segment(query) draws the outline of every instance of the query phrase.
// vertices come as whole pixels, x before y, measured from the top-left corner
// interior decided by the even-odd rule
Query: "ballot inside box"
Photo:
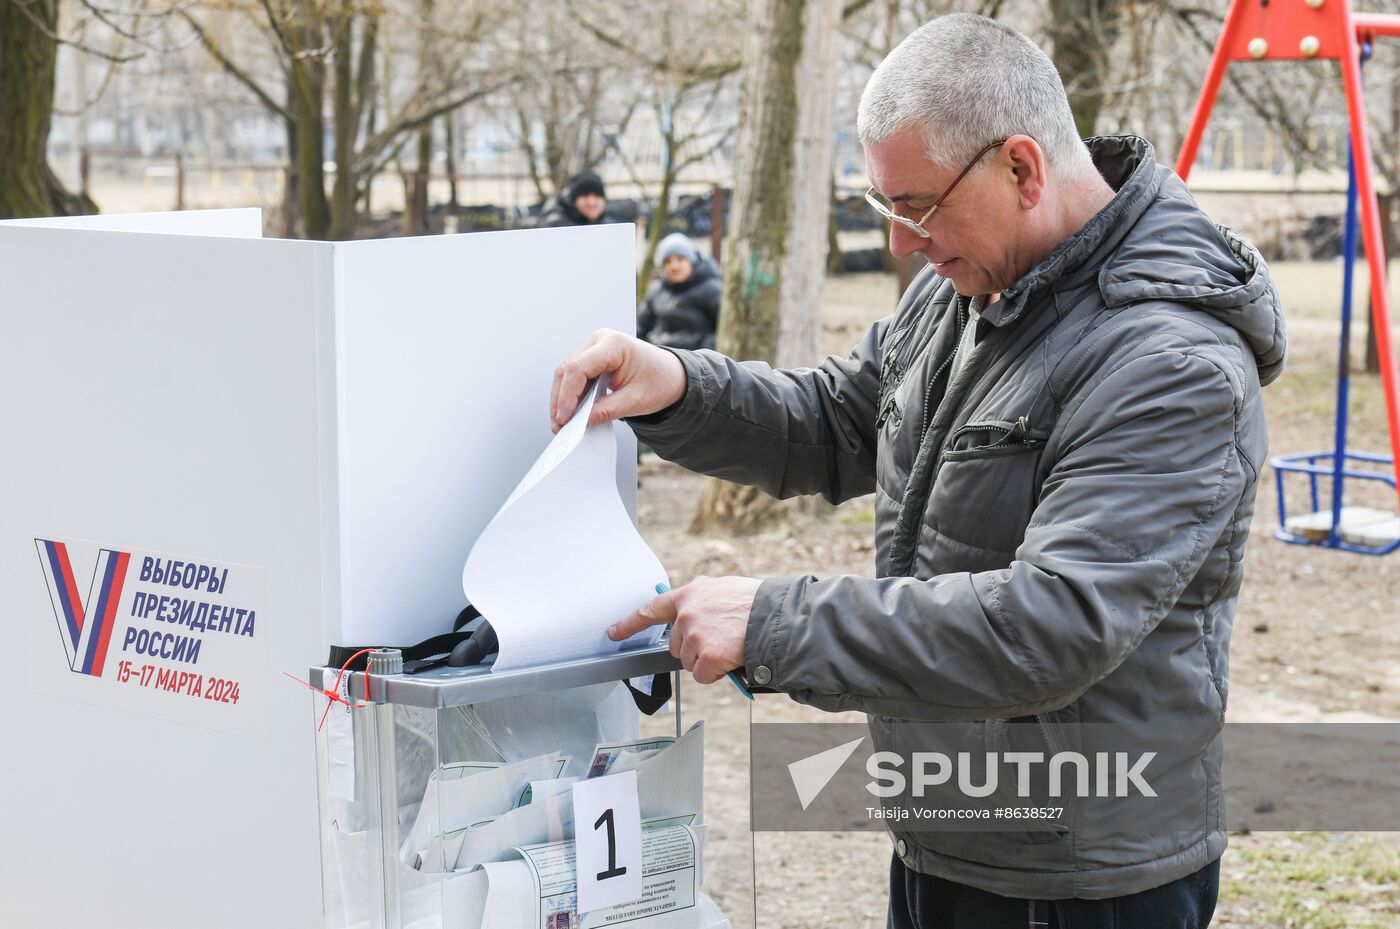
[[[473,929],[578,929],[624,923],[661,929],[727,929],[754,925],[752,883],[706,874],[706,860],[715,854],[717,834],[705,818],[705,728],[703,722],[683,723],[678,700],[647,722],[646,734],[629,682],[670,675],[678,665],[664,646],[541,667],[493,672],[489,666],[435,668],[415,674],[346,673],[334,668],[311,669],[333,691],[338,677],[343,702],[316,697],[317,740],[324,903],[327,929],[426,927]],[[719,829],[719,856],[752,854],[747,821]],[[749,868],[731,869],[747,879]]]

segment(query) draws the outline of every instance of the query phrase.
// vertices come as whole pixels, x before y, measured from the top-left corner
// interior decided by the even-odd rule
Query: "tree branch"
[[[574,4],[569,3],[570,16],[588,32],[605,45],[654,71],[700,81],[717,80],[739,71],[741,61],[736,59],[715,64],[678,67],[665,58],[657,59],[649,58],[635,47],[606,32],[583,15]]]
[[[373,163],[376,156],[398,136],[427,124],[438,117],[467,104],[488,96],[519,82],[522,78],[514,76],[505,80],[450,98],[423,111],[401,116],[367,140],[361,152],[356,158],[355,168],[357,175],[362,173]]]
[[[29,9],[29,3],[18,0],[12,0],[21,13],[47,38],[59,44],[64,45],[105,60],[118,64],[139,59],[144,56],[144,52],[128,56],[121,56],[93,48],[75,39],[66,38],[50,27]]]
[[[74,110],[70,110],[55,106],[52,112],[56,115],[71,118],[79,117],[92,108],[102,97],[110,86],[117,71],[118,61],[111,61],[97,91]]]
[[[872,0],[850,0],[844,6],[840,15],[843,22],[853,17],[871,5]]]
[[[269,0],[260,0],[260,4],[267,16],[270,28],[287,58],[292,59],[297,57],[297,49],[291,42]]]
[[[732,128],[726,128],[712,145],[701,151],[688,155],[683,159],[677,160],[676,169],[677,175],[692,165],[702,162],[719,151],[733,138],[734,132]],[[677,150],[684,148],[699,138],[699,136],[692,136],[684,140],[677,146]]]
[[[290,122],[292,117],[286,108],[278,104],[256,80],[227,56],[199,22],[187,11],[181,11],[181,15],[194,31],[209,54],[227,73],[253,93],[262,105],[285,121]]]
[[[179,47],[162,47],[147,41],[147,37],[155,34],[161,30],[163,24],[157,22],[144,34],[139,34],[134,27],[125,28],[113,19],[118,16],[134,18],[162,18],[182,12],[192,6],[195,0],[185,0],[161,10],[130,9],[119,10],[100,6],[88,0],[80,0],[81,5],[91,13],[94,18],[101,22],[119,36],[128,39],[149,50],[164,53],[178,51]]]

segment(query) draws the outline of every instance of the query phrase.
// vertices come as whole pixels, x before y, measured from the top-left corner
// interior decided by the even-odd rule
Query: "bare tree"
[[[415,3],[392,5],[371,0],[228,0],[227,10],[240,16],[260,39],[264,56],[270,49],[284,86],[283,102],[256,69],[238,61],[207,20],[186,9],[184,17],[215,61],[287,125],[290,161],[302,234],[308,238],[347,237],[353,232],[355,204],[366,192],[368,180],[395,158],[408,138],[436,120],[519,80],[515,71],[482,61],[479,44],[508,8],[476,0],[454,4],[449,12]],[[382,59],[391,54],[383,39],[386,25],[405,35],[419,37],[419,47],[431,50],[401,88],[376,79]],[[332,122],[337,180],[329,201],[325,192],[325,116],[328,85],[332,93]],[[387,118],[381,128],[371,124],[380,105]]]
[[[599,10],[584,11],[578,3],[572,6],[575,21],[610,53],[634,64],[660,135],[660,176],[637,278],[638,299],[642,298],[652,277],[652,264],[659,242],[666,232],[674,188],[684,172],[730,144],[736,126],[718,115],[741,65],[737,56],[715,51],[733,47],[745,22],[743,8],[734,2],[721,2],[700,7],[676,0],[650,4],[649,17],[630,17],[620,8],[609,18]],[[642,177],[633,177],[640,187],[645,187]]]
[[[54,102],[57,55],[61,44],[107,59],[115,64],[139,56],[139,51],[129,56],[85,44],[75,31],[65,31],[63,0],[0,0],[0,218],[96,213],[96,204],[85,195],[69,192],[51,169],[47,152]],[[120,21],[133,16],[80,2],[80,21],[101,17],[109,32],[120,38],[144,39],[145,34]],[[132,12],[137,16],[162,14],[162,8],[138,6]]]
[[[703,82],[683,80],[671,85],[658,83],[653,86],[652,106],[661,134],[661,177],[655,198],[637,278],[638,299],[644,296],[652,274],[652,265],[661,240],[667,232],[674,187],[684,172],[692,166],[702,162],[729,143],[736,127],[726,124],[706,125],[725,89],[722,80]],[[688,106],[702,91],[707,98],[687,129],[683,124]]]
[[[296,208],[296,227],[305,238],[326,238],[330,227],[330,208],[324,185],[324,160],[326,58],[330,50],[326,40],[327,22],[332,21],[340,32],[336,45],[343,48],[349,34],[346,7],[339,2],[332,16],[319,0],[229,0],[225,3],[209,3],[201,16],[191,9],[182,10],[182,17],[217,64],[283,122],[286,128],[289,183],[294,187],[288,202]],[[240,60],[232,38],[256,39],[252,64],[247,56]],[[280,91],[256,63],[269,56],[277,63],[273,77],[281,77]]]
[[[495,116],[511,129],[538,199],[542,201],[562,188],[572,174],[595,168],[605,155],[610,140],[623,132],[638,104],[635,64],[599,47],[573,17],[568,3],[549,3],[515,19],[509,31],[513,41],[500,51],[516,59],[529,78],[516,84]]]
[[[1112,67],[1111,56],[1120,33],[1120,0],[1049,0],[1049,21],[1046,27],[1053,41],[1052,58],[1064,81],[1079,134],[1083,137],[1093,136],[1103,100],[1102,88],[1108,84]]]

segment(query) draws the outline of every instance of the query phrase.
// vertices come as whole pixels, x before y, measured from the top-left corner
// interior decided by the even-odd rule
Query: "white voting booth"
[[[403,691],[402,704],[372,710],[385,725],[366,737],[372,716],[355,717],[359,800],[339,811],[327,789],[326,734],[316,737],[308,690],[285,675],[305,678],[335,644],[408,644],[446,630],[463,603],[462,568],[472,543],[551,437],[547,415],[551,370],[597,327],[633,328],[634,231],[627,225],[337,243],[263,239],[257,209],[0,223],[0,479],[0,585],[11,664],[0,684],[10,726],[0,762],[0,816],[10,837],[0,852],[0,925],[21,927],[153,929],[395,925],[379,908],[387,878],[372,858],[323,862],[326,829],[375,805],[385,739],[453,698]],[[471,703],[570,687],[601,695],[598,682],[664,666],[656,654],[579,676],[517,675],[500,690],[468,692]],[[618,426],[617,486],[630,509],[636,496],[634,441]],[[604,736],[635,737],[637,710],[609,694]],[[440,745],[416,770],[436,782],[449,777]],[[560,551],[522,552],[541,572],[577,540],[560,540]],[[335,890],[346,878],[378,887],[378,898]],[[338,852],[362,854],[353,839]]]

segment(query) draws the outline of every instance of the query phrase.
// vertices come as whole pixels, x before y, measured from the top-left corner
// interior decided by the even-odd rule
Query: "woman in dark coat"
[[[681,349],[714,348],[722,290],[722,280],[716,267],[709,261],[701,257],[685,235],[677,232],[663,239],[657,250],[656,263],[661,273],[643,302],[638,315],[638,335],[652,344]]]

